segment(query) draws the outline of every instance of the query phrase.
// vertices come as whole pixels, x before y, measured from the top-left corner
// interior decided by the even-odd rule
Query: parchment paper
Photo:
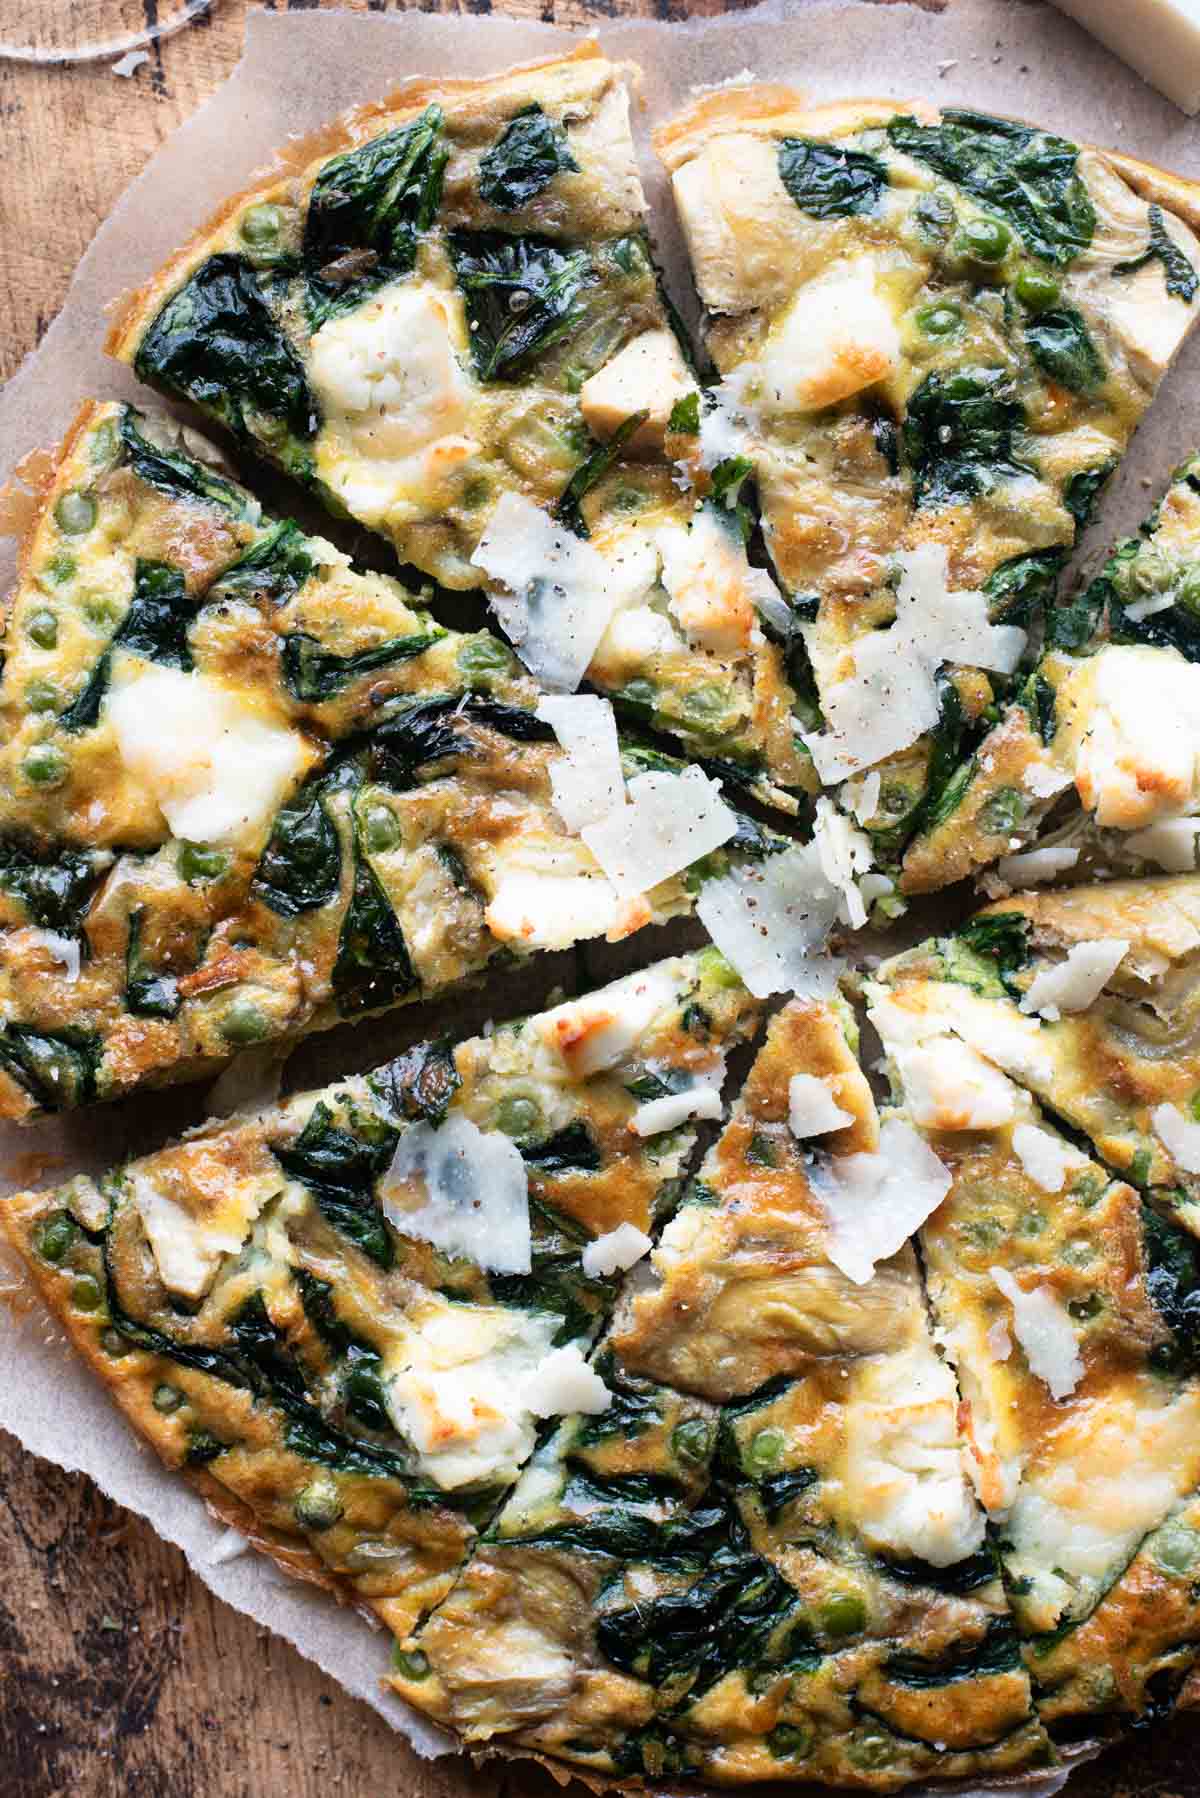
[[[863,94],[920,97],[1023,115],[1084,141],[1097,141],[1200,177],[1200,130],[1055,10],[1020,0],[957,0],[940,16],[900,4],[775,2],[750,13],[687,25],[597,20],[596,31],[609,55],[638,61],[645,72],[636,117],[658,248],[685,316],[695,316],[669,204],[647,144],[648,128],[690,99],[693,87],[753,75],[795,84],[816,101]],[[108,305],[143,279],[232,191],[246,184],[291,134],[309,132],[346,107],[383,95],[411,76],[483,75],[570,44],[572,33],[492,16],[251,14],[244,59],[226,86],[165,144],[99,231],[80,266],[58,319],[0,396],[0,483],[30,449],[56,442],[85,396],[139,396],[136,382],[102,355]],[[422,1754],[441,1752],[447,1740],[378,1687],[390,1643],[358,1616],[276,1572],[257,1554],[214,1562],[224,1531],[128,1431],[12,1273],[0,1266],[13,1298],[0,1306],[0,1422],[32,1452],[91,1477],[116,1500],[150,1520],[219,1596],[283,1636],[395,1724]],[[4,1190],[61,1179],[160,1141],[205,1115],[205,1094],[185,1089],[19,1131],[0,1129],[0,1176]],[[1174,371],[1120,476],[1107,492],[1089,553],[1137,523],[1155,489],[1200,436],[1190,399],[1200,373],[1199,337]],[[439,1009],[459,1033],[541,1003],[554,983],[573,989],[696,939],[696,926],[641,935],[618,952],[601,945],[549,958]],[[439,1023],[424,1009],[330,1034],[299,1049],[288,1065],[288,1087],[305,1086],[373,1065]],[[0,539],[0,581],[12,580],[12,546]]]

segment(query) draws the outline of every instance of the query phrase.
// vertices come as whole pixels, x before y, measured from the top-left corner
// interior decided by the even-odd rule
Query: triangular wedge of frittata
[[[282,464],[332,507],[383,534],[401,558],[451,589],[484,588],[528,667],[552,686],[574,690],[582,678],[789,810],[816,784],[801,745],[774,582],[746,559],[747,518],[735,505],[747,468],[731,462],[705,505],[696,504],[667,451],[685,445],[698,422],[698,390],[652,261],[629,118],[630,65],[615,65],[588,43],[572,54],[486,80],[416,83],[321,134],[320,154],[231,201],[132,301],[109,344],[144,379],[195,402],[252,450]]]
[[[16,1119],[203,1072],[244,1046],[296,1035],[441,990],[501,956],[624,934],[689,910],[705,879],[770,841],[755,823],[738,821],[709,777],[619,741],[606,701],[567,696],[548,720],[536,685],[496,635],[443,630],[417,595],[387,576],[358,572],[334,545],[266,515],[252,495],[179,443],[173,427],[110,403],[86,408],[46,482],[7,614],[0,711],[0,1115]],[[600,861],[580,832],[597,816],[608,825]]]
[[[1150,1192],[1191,1231],[1200,1235],[1200,1129],[1195,1108],[1200,1087],[1200,876],[1181,876],[1015,895],[979,913],[954,935],[929,942],[882,965],[874,995],[873,1019],[889,1048],[956,1037],[1037,1097],[1046,1110],[1091,1144],[1099,1158],[1133,1185]]]
[[[920,1243],[935,1328],[958,1373],[973,1478],[988,1515],[1041,1713],[1053,1728],[1069,1731],[1092,1714],[1128,1721],[1164,1713],[1196,1658],[1197,1601],[1180,1577],[1200,1562],[1187,1521],[1200,1483],[1200,1382],[1189,1294],[1200,1292],[1197,1244],[1185,1231],[1057,1130],[1023,1088],[948,1028],[937,1034],[887,1034],[907,1013],[904,987],[877,1005],[896,1101],[953,1178],[947,1195],[921,1228]]]
[[[788,88],[750,86],[703,97],[655,136],[672,181],[720,375],[692,462],[710,468],[741,452],[755,465],[768,548],[792,614],[793,662],[810,665],[810,691],[821,718],[804,739],[824,783],[855,780],[854,809],[866,819],[881,867],[894,866],[912,835],[935,827],[954,798],[953,774],[1026,668],[1029,638],[1074,539],[1200,309],[1200,185],[1013,120],[916,103],[861,99],[813,109]]]
[[[634,1281],[593,1364],[617,1395],[609,1412],[567,1420],[535,1458],[444,1603],[394,1657],[396,1689],[475,1745],[548,1755],[604,1780],[686,1775],[726,1785],[788,1778],[887,1792],[914,1780],[1016,1771],[1054,1759],[1034,1712],[1002,1586],[964,1468],[953,1375],[934,1347],[903,1207],[919,1194],[926,1210],[946,1188],[940,1169],[908,1124],[880,1125],[837,1006],[795,1002],[776,1017],[731,1119],[652,1258],[655,1281]]]
[[[909,846],[901,885],[908,891],[928,890],[966,876],[1001,856],[998,872],[983,882],[1014,885],[1101,870],[1181,872],[1195,868],[1200,800],[1200,481],[1200,457],[1192,457],[1180,467],[1138,536],[1121,542],[1094,580],[1047,612],[1045,649],[1017,700],[951,781],[940,819]]]
[[[713,949],[661,962],[581,998],[458,1044],[424,1043],[371,1073],[204,1130],[98,1179],[4,1199],[0,1215],[55,1316],[131,1421],[171,1466],[189,1474],[215,1507],[294,1569],[376,1612],[401,1635],[440,1597],[472,1538],[531,1454],[541,1418],[609,1401],[580,1358],[612,1307],[618,1273],[650,1248],[651,1233],[675,1205],[695,1137],[694,1118],[719,1115],[727,1050],[755,1025],[758,1007]]]

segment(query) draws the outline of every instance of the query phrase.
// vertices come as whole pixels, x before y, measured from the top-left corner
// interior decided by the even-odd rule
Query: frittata
[[[805,665],[816,721],[803,737],[823,784],[873,779],[864,818],[881,866],[893,865],[914,833],[933,829],[954,799],[953,773],[1025,669],[1029,639],[1076,535],[1200,310],[1200,186],[1111,152],[1090,149],[1018,121],[914,102],[855,100],[811,110],[788,88],[743,86],[706,96],[657,132],[709,320],[708,343],[722,377],[697,441],[701,465],[744,452],[756,470],[767,545],[791,612],[790,662]]]
[[[0,1116],[20,1119],[167,1080],[195,1077],[245,1045],[291,1036],[438,991],[503,955],[621,935],[688,910],[705,876],[773,843],[750,819],[703,835],[700,811],[726,816],[708,777],[627,745],[623,767],[610,725],[615,817],[635,816],[623,792],[656,800],[679,784],[683,848],[662,862],[649,895],[637,891],[637,866],[618,888],[556,806],[568,803],[556,785],[570,762],[539,705],[539,689],[495,635],[443,630],[418,597],[391,577],[357,572],[333,545],[267,516],[249,492],[176,444],[169,428],[120,405],[86,407],[48,480],[8,612],[0,712]]]
[[[415,85],[322,134],[317,157],[237,198],[135,297],[109,344],[144,379],[195,402],[243,443],[303,480],[330,506],[383,533],[402,559],[453,589],[485,588],[525,663],[551,686],[573,690],[582,678],[790,810],[816,783],[800,742],[784,648],[768,622],[782,605],[769,573],[746,560],[747,517],[735,504],[748,467],[734,458],[707,487],[703,506],[682,489],[672,455],[693,439],[700,395],[651,258],[629,118],[628,81],[637,73],[584,44],[575,54],[489,80]]]
[[[401,1635],[448,1589],[454,1569],[534,1447],[537,1419],[605,1400],[580,1356],[603,1323],[616,1293],[614,1275],[650,1247],[650,1233],[675,1204],[695,1134],[692,1119],[719,1112],[727,1049],[751,1028],[759,1008],[713,949],[655,964],[612,985],[464,1043],[425,1042],[370,1074],[205,1131],[93,1181],[5,1200],[4,1223],[54,1312],[135,1427],[222,1512],[292,1569],[375,1611]]]

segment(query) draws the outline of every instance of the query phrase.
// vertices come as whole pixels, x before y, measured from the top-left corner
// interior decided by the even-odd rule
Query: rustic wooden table
[[[501,1798],[510,1787],[526,1798],[554,1788],[528,1769],[475,1771],[464,1761],[421,1762],[372,1710],[354,1701],[288,1647],[217,1601],[148,1527],[104,1499],[90,1483],[32,1459],[0,1432],[0,1794],[8,1798],[319,1798],[400,1793],[416,1798]],[[210,17],[166,41],[130,79],[115,78],[107,65],[59,71],[0,62],[0,120],[4,165],[0,196],[0,378],[10,375],[55,316],[75,263],[121,192],[167,135],[229,74],[239,54],[247,0],[215,0]],[[1200,1793],[1200,1725],[1181,1722],[1161,1736],[1145,1735],[1072,1783],[1074,1798]],[[620,13],[664,18],[724,10],[720,0],[496,0],[507,12],[572,24]],[[423,8],[490,13],[493,0],[422,0]],[[390,0],[342,0],[382,11]],[[155,17],[156,0],[141,0],[148,21]],[[289,0],[293,8],[311,8],[321,0]]]

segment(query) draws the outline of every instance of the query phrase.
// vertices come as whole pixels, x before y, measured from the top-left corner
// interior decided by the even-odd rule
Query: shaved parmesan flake
[[[1063,1011],[1072,1013],[1084,1010],[1093,1003],[1126,954],[1129,944],[1124,940],[1102,939],[1073,945],[1063,962],[1046,968],[1038,973],[1020,1002],[1020,1009],[1027,1013],[1037,1013],[1050,1021],[1056,1021]]]
[[[698,1085],[677,1093],[669,1093],[640,1105],[630,1120],[628,1129],[643,1138],[678,1128],[688,1120],[720,1118],[724,1113],[720,1091],[712,1086]]]
[[[569,1413],[600,1414],[608,1409],[612,1401],[612,1394],[601,1377],[586,1364],[578,1345],[571,1343],[553,1350],[538,1366],[522,1392],[524,1402],[533,1415],[540,1418]]]
[[[1067,847],[1047,847],[1023,853],[1002,857],[997,864],[997,871],[1001,879],[1011,888],[1015,889],[1038,884],[1055,879],[1060,874],[1074,867],[1079,860],[1079,849]]]
[[[611,701],[596,696],[574,695],[541,697],[535,715],[550,725],[566,754],[549,766],[554,806],[569,831],[578,833],[584,825],[598,821],[624,802],[624,785],[616,727]]]
[[[827,1134],[853,1124],[854,1116],[838,1107],[828,1080],[800,1072],[790,1078],[789,1085],[789,1127],[793,1135],[800,1140]]]
[[[651,1238],[631,1223],[626,1222],[585,1245],[581,1257],[583,1271],[590,1277],[604,1277],[618,1271],[626,1271],[649,1252],[652,1245]]]
[[[695,909],[711,938],[756,998],[789,991],[804,997],[827,998],[833,994],[845,963],[819,953],[839,910],[839,894],[825,877],[816,843],[795,846],[761,862],[746,864],[704,884]]]
[[[649,541],[630,535],[620,556],[605,556],[524,496],[506,491],[491,514],[471,561],[509,591],[492,595],[493,609],[529,671],[552,690],[574,691],[586,671],[617,607],[650,588],[657,573],[657,556]]]
[[[1069,772],[1048,762],[1036,762],[1026,768],[1022,777],[1025,788],[1033,797],[1045,799],[1053,797],[1067,789],[1073,783]]]
[[[891,1054],[903,1086],[906,1107],[914,1122],[927,1129],[951,1131],[992,1129],[1010,1121],[1014,1114],[1015,1087],[1005,1074],[990,1065],[974,1049],[951,1035],[933,1037],[919,1046],[892,1049]]]
[[[831,785],[906,747],[936,724],[941,709],[935,674],[944,662],[959,663],[1011,674],[1025,646],[1026,633],[1017,627],[991,624],[985,595],[979,590],[949,590],[946,546],[927,542],[894,557],[898,573],[895,623],[888,629],[869,632],[849,645],[853,673],[822,684],[821,702],[827,729],[804,738],[822,780]],[[804,627],[807,641],[814,627]]]
[[[873,865],[873,849],[869,837],[853,825],[827,796],[817,799],[814,834],[823,875],[842,894],[838,917],[851,928],[861,928],[867,921],[867,907],[856,879]]]
[[[628,781],[627,802],[598,822],[584,827],[580,835],[620,895],[640,894],[652,889],[728,841],[737,831],[737,815],[722,801],[720,784],[692,765],[679,774],[659,770],[640,774]]]
[[[994,1283],[1012,1305],[1014,1334],[1024,1353],[1031,1371],[1047,1385],[1054,1399],[1060,1400],[1073,1392],[1083,1375],[1084,1370],[1073,1325],[1065,1308],[1051,1289],[1043,1284],[1027,1292],[1006,1269],[994,1265],[989,1271]]]
[[[78,940],[49,930],[30,928],[27,932],[24,940],[32,946],[41,946],[62,967],[64,979],[74,983],[79,977],[81,966],[81,950]]]
[[[1172,608],[1176,602],[1169,592],[1150,596],[1124,605],[1124,614],[1130,621],[1139,622],[1161,611]]]
[[[852,814],[860,825],[866,823],[877,811],[881,786],[881,774],[874,770],[860,779],[848,782],[844,785],[839,796],[842,806]]]
[[[423,1120],[413,1125],[401,1137],[380,1188],[384,1214],[399,1232],[431,1243],[449,1255],[473,1260],[478,1266],[499,1273],[528,1273],[532,1264],[527,1171],[519,1151],[509,1137],[499,1132],[485,1133],[468,1118],[453,1112],[438,1128]]]
[[[941,1203],[951,1185],[951,1174],[910,1124],[889,1117],[880,1128],[879,1151],[835,1158],[826,1166],[815,1165],[811,1173],[812,1188],[827,1213],[830,1228],[826,1251],[831,1262],[855,1284],[862,1285],[871,1279],[877,1263],[893,1256]]]
[[[176,838],[204,844],[222,843],[258,849],[277,811],[312,759],[313,752],[301,734],[253,712],[235,691],[201,672],[185,672],[122,654],[115,667],[103,711],[114,732],[120,757],[131,775],[145,787]]]
[[[1170,873],[1192,872],[1196,866],[1197,835],[1200,831],[1200,817],[1181,817],[1160,821],[1127,837],[1124,844],[1125,851],[1132,856],[1147,859]]]
[[[1012,1353],[1012,1341],[1003,1319],[997,1319],[990,1326],[986,1334],[987,1349],[992,1358],[999,1362],[1007,1361]]]
[[[1058,1192],[1062,1189],[1069,1171],[1087,1166],[1086,1157],[1062,1139],[1035,1125],[1024,1123],[1015,1128],[1012,1135],[1013,1148],[1025,1171],[1033,1182],[1047,1192]]]
[[[1153,1110],[1151,1120],[1155,1131],[1181,1171],[1193,1174],[1200,1173],[1200,1123],[1189,1120],[1174,1104],[1162,1103]]]

